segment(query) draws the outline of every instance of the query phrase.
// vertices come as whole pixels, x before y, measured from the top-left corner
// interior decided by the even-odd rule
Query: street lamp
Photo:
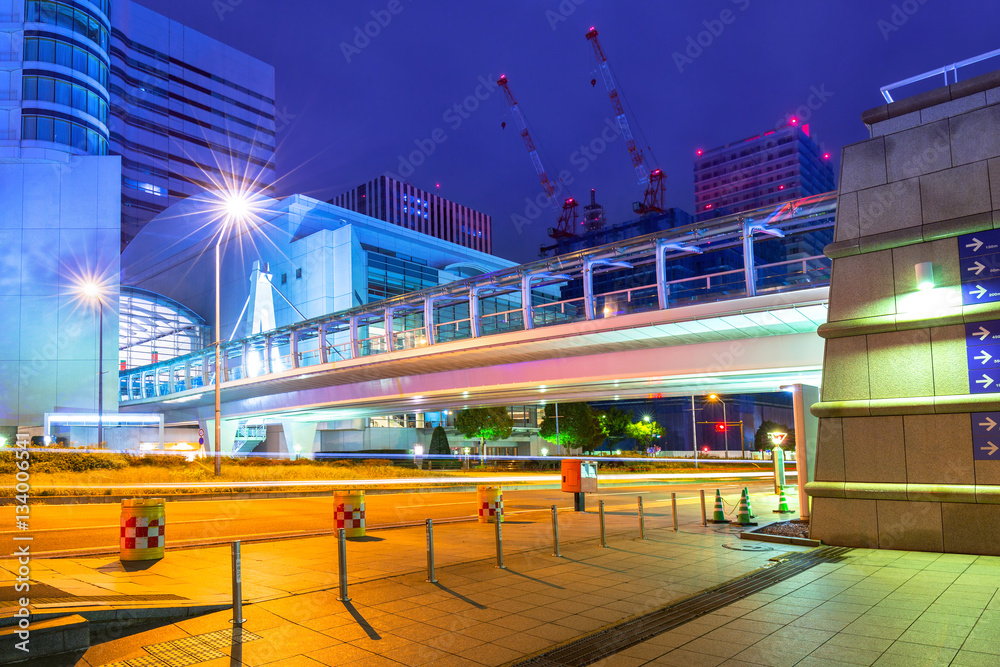
[[[93,278],[87,278],[79,286],[79,291],[86,300],[96,304],[99,322],[98,341],[98,413],[97,436],[97,447],[100,448],[103,440],[103,323],[104,298],[107,292],[107,286]]]
[[[214,391],[215,406],[214,417],[214,476],[221,476],[221,345],[221,246],[233,225],[244,223],[251,212],[251,199],[248,193],[240,191],[231,191],[221,195],[221,208],[223,215],[223,223],[218,232],[215,248],[215,317],[214,338],[215,357],[214,370],[215,374]]]

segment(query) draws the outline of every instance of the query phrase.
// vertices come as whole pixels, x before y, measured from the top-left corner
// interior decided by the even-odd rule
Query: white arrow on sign
[[[977,252],[984,243],[974,237],[972,239],[973,243],[965,245],[965,247],[973,249],[973,252]]]
[[[990,441],[988,441],[988,446],[981,447],[981,449],[987,451],[988,455],[991,456],[998,451],[999,447]]]
[[[992,385],[994,381],[990,376],[984,374],[982,379],[974,381],[978,384],[982,384],[984,389],[985,389]]]
[[[967,268],[967,270],[972,271],[978,276],[986,267],[982,264],[976,260],[975,264]]]
[[[979,337],[981,341],[985,340],[989,336],[991,332],[984,327],[980,326],[979,330],[972,335]]]
[[[989,353],[984,350],[981,350],[981,354],[974,357],[975,360],[980,360],[984,365],[993,357]]]
[[[977,289],[973,290],[970,290],[970,295],[974,295],[978,300],[987,293],[987,290],[983,287],[979,285],[975,285]]]
[[[981,426],[985,426],[987,431],[991,431],[997,423],[989,417],[987,417],[985,422],[981,422],[977,425]]]

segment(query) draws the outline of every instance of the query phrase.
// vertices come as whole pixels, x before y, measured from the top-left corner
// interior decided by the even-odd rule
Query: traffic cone
[[[746,498],[748,513],[750,518],[753,519],[757,517],[753,512],[752,507],[750,501],[748,487],[745,487],[743,493]]]
[[[778,509],[773,512],[781,514],[790,513],[794,513],[789,509],[783,485],[780,488],[779,505]]]
[[[723,503],[720,490],[716,488],[715,501],[715,505],[711,522],[714,523],[729,523],[725,516],[723,507]]]
[[[741,495],[738,513],[736,521],[732,522],[732,525],[746,526],[749,525],[758,525],[751,521],[747,491],[745,489],[742,495]]]

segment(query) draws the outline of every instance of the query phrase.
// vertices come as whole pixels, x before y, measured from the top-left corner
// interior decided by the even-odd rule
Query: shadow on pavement
[[[481,609],[487,609],[486,606],[479,603],[444,586],[438,582],[432,584],[439,589],[476,608]]]
[[[564,587],[560,586],[544,580],[533,577],[516,571],[509,568],[505,568],[506,571],[517,576],[530,580],[537,583],[543,584],[552,588],[561,590],[565,590]]]
[[[383,639],[375,630],[364,618],[351,602],[343,602],[344,606],[358,624],[366,633],[371,640],[378,640]]]

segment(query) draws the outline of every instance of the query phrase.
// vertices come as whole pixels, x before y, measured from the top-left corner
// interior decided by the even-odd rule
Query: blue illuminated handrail
[[[953,83],[958,83],[958,69],[976,63],[1000,56],[1000,48],[977,56],[934,69],[924,73],[881,87],[880,91],[888,103],[895,102],[890,91],[897,88],[921,81],[939,75],[944,75],[944,85],[949,86],[949,73],[953,74]]]

